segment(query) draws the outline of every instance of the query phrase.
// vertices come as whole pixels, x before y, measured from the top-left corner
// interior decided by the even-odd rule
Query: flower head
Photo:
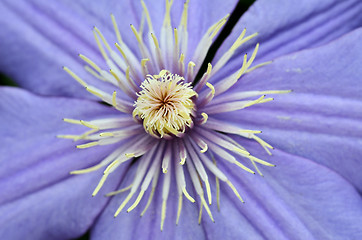
[[[357,43],[362,39],[361,18],[361,1],[260,0],[244,14],[201,78],[199,70],[213,32],[208,27],[235,5],[236,1],[190,1],[187,16],[180,1],[173,1],[171,20],[162,25],[164,1],[148,1],[149,15],[138,1],[73,1],[63,0],[48,2],[40,0],[0,1],[1,24],[0,37],[0,71],[10,76],[25,89],[0,86],[0,129],[1,133],[0,164],[0,239],[74,239],[89,231],[92,239],[284,239],[362,239],[359,224],[362,220],[361,183],[361,113],[361,47]],[[133,117],[142,84],[150,76],[159,76],[162,70],[181,77],[180,86],[188,85],[197,95],[191,97],[194,107],[191,127],[186,126],[184,133],[161,136],[157,130],[154,136],[146,131],[140,115]],[[232,40],[237,40],[244,27],[259,34],[234,51]],[[254,62],[240,76],[240,80],[230,77],[249,62],[257,42],[261,44]],[[294,89],[293,94],[275,95],[277,101],[255,105],[271,97],[262,96],[277,93],[273,89]],[[278,164],[276,168],[260,166],[254,156]],[[74,148],[74,142],[53,137],[65,133],[75,134],[63,136],[77,141],[78,149]],[[77,84],[60,68],[62,64],[81,83]],[[263,178],[239,169],[243,166],[254,172],[263,172]],[[272,59],[273,63],[254,70],[254,66]],[[111,217],[122,204],[123,208],[115,220]],[[241,204],[233,189],[242,196],[247,204]],[[117,14],[117,19],[107,21],[110,12]],[[89,197],[101,178],[94,198]],[[273,152],[259,136],[275,147]],[[115,197],[107,198],[102,194],[108,192]],[[99,104],[97,97],[105,100],[106,104]],[[88,30],[94,24],[98,25],[93,32]],[[240,53],[249,53],[246,60]],[[208,210],[216,223],[210,221]],[[148,14],[155,31],[151,30]],[[176,24],[187,18],[186,24]],[[112,31],[117,23],[120,29]],[[81,51],[81,60],[75,57]],[[244,100],[244,109],[238,109]],[[136,23],[129,30],[129,23]],[[87,64],[84,72],[83,59]],[[141,44],[132,29],[138,34]],[[271,152],[271,157],[262,147]],[[166,10],[171,8],[169,1]]]
[[[265,98],[266,94],[287,93],[291,90],[281,90],[228,93],[229,89],[240,79],[242,75],[268,63],[264,63],[250,68],[259,48],[257,44],[250,58],[245,53],[242,66],[234,73],[213,85],[213,75],[223,67],[241,45],[257,35],[253,34],[245,37],[246,29],[242,32],[231,47],[220,59],[213,68],[209,62],[207,70],[198,82],[194,81],[198,69],[213,39],[227,20],[227,16],[211,26],[196,48],[192,60],[185,66],[186,50],[188,37],[187,30],[187,16],[188,2],[186,2],[179,27],[172,29],[170,22],[170,11],[172,2],[166,1],[166,11],[161,32],[161,45],[153,32],[153,27],[146,5],[142,2],[148,25],[150,43],[146,44],[147,37],[143,38],[143,26],[139,31],[131,25],[132,30],[139,45],[139,50],[143,58],[138,60],[123,42],[113,14],[112,20],[119,43],[115,43],[118,53],[113,49],[98,28],[94,28],[94,35],[100,51],[110,70],[104,71],[83,54],[79,56],[89,65],[85,68],[93,75],[112,84],[118,89],[111,95],[99,89],[89,85],[67,67],[63,68],[90,92],[120,111],[119,117],[87,121],[83,120],[63,119],[68,122],[88,126],[91,130],[79,136],[59,136],[76,140],[88,140],[88,143],[77,145],[78,148],[86,148],[98,145],[119,144],[116,150],[98,164],[88,169],[72,171],[73,174],[87,173],[106,166],[103,176],[93,193],[97,194],[110,174],[123,163],[137,157],[138,166],[132,184],[120,190],[107,194],[111,196],[129,190],[128,194],[115,213],[115,217],[122,211],[137,192],[137,197],[126,211],[132,211],[140,202],[153,181],[151,193],[147,202],[151,202],[159,178],[161,167],[163,173],[161,219],[161,231],[164,224],[168,196],[170,191],[178,191],[179,199],[176,223],[179,221],[184,195],[191,203],[196,201],[186,189],[185,170],[190,175],[193,187],[199,197],[201,209],[205,208],[212,221],[213,217],[208,205],[212,203],[212,197],[208,173],[214,174],[216,178],[229,186],[240,201],[244,202],[234,185],[228,179],[227,174],[218,169],[214,154],[246,171],[255,174],[253,170],[234,157],[238,155],[249,161],[258,173],[262,175],[256,164],[275,166],[270,163],[251,155],[245,148],[237,143],[230,135],[239,135],[256,141],[270,154],[271,146],[255,135],[261,131],[241,129],[212,117],[211,115],[240,110],[254,105],[271,101],[274,98]],[[176,179],[176,185],[171,187],[171,177]],[[141,215],[145,213],[149,205],[147,204]],[[205,201],[204,190],[207,196]]]

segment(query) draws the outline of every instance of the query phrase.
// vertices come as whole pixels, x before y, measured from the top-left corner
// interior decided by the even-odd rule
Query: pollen
[[[133,113],[134,118],[138,117],[142,120],[145,131],[152,136],[159,138],[176,136],[181,137],[187,128],[192,128],[193,124],[193,117],[195,117],[195,105],[192,98],[196,97],[197,93],[192,88],[191,83],[184,83],[184,78],[176,74],[172,74],[166,70],[162,70],[158,75],[147,75],[147,77],[141,85],[142,90],[138,94],[138,96]]]

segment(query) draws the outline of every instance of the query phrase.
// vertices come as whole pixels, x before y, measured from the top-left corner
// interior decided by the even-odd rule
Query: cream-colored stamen
[[[195,91],[192,90],[190,83],[184,83],[184,78],[180,76],[172,74],[169,71],[163,70],[157,75],[148,75],[146,80],[141,84],[142,91],[139,92],[137,101],[135,103],[135,108],[133,112],[133,117],[138,116],[143,122],[144,129],[151,135],[157,137],[161,137],[173,135],[178,136],[186,131],[186,127],[193,127],[193,122],[192,117],[194,117],[195,107],[193,100],[191,98],[197,95]]]

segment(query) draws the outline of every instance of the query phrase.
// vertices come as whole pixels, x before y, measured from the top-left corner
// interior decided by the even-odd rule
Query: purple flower
[[[93,239],[188,239],[361,239],[362,202],[361,151],[362,85],[358,83],[362,74],[360,63],[362,56],[361,1],[344,1],[258,1],[248,10],[220,50],[198,85],[190,85],[211,43],[211,38],[202,38],[211,25],[218,23],[206,36],[216,35],[223,22],[222,18],[234,8],[235,0],[216,2],[190,2],[186,21],[183,2],[174,1],[169,20],[163,17],[168,11],[163,1],[146,1],[150,19],[145,13],[143,24],[141,16],[145,9],[139,2],[116,2],[58,1],[51,4],[38,1],[1,1],[0,69],[29,91],[6,87],[0,89],[1,131],[0,214],[0,239],[66,239],[78,237],[90,228]],[[109,51],[106,41],[117,42],[123,59]],[[73,176],[68,173],[86,173],[93,165],[104,170]],[[127,191],[109,198],[103,195],[123,188]],[[112,11],[115,17],[121,40],[109,15]],[[59,135],[81,141],[76,143],[55,137]],[[113,106],[100,105],[94,95]],[[93,33],[104,48],[99,52]],[[262,94],[273,94],[275,101],[271,102]],[[239,37],[245,26],[250,36]],[[62,70],[61,66],[78,81],[79,85]],[[275,148],[269,156],[267,141]],[[263,130],[260,134],[240,129]],[[244,38],[248,39],[240,48],[235,48]],[[270,59],[274,62],[255,69]],[[263,173],[264,177],[253,175],[252,171]],[[141,184],[147,187],[142,198]],[[260,42],[260,49],[253,62],[258,46]],[[134,36],[129,26],[134,24]],[[158,40],[163,51],[158,52]],[[144,40],[135,41],[135,35]],[[84,61],[90,66],[84,70]],[[239,192],[245,204],[238,199]],[[278,165],[274,169],[268,162]],[[97,186],[100,179],[105,181]]]

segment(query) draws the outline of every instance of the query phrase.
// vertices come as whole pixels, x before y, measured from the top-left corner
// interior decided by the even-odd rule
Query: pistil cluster
[[[135,103],[135,108],[133,112],[133,117],[139,116],[147,133],[155,137],[169,139],[173,136],[181,137],[184,133],[187,127],[191,128],[193,124],[192,117],[195,117],[195,105],[192,98],[196,96],[196,92],[193,91],[190,83],[184,83],[184,78],[178,75],[175,75],[166,70],[162,70],[158,75],[148,75],[144,82],[141,85],[142,90],[138,95],[137,101]]]

